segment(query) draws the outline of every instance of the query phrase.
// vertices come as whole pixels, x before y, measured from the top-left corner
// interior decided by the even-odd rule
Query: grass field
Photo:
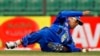
[[[33,51],[0,51],[0,56],[100,56],[100,52],[91,52],[83,53],[79,52],[73,53],[65,53],[51,52],[47,52]]]

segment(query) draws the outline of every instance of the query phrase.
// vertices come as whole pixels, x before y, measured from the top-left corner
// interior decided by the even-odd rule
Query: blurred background
[[[30,15],[28,16],[33,15],[57,15],[58,12],[62,10],[81,10],[81,11],[85,10],[89,10],[93,12],[94,14],[99,15],[100,15],[100,5],[99,7],[100,3],[100,0],[0,0],[0,15]]]
[[[100,50],[100,0],[0,0],[0,50],[6,50],[5,47],[5,42],[10,41],[14,41],[18,39],[20,39],[26,35],[32,32],[33,32],[37,31],[46,26],[51,26],[51,25],[54,21],[56,17],[57,13],[63,10],[74,10],[79,11],[77,10],[81,11],[88,10],[92,11],[92,14],[95,16],[87,16],[81,17],[81,18],[84,23],[84,25],[83,26],[79,26],[74,29],[72,33],[73,38],[75,43],[77,47],[82,48],[95,48],[95,50]],[[21,46],[17,49],[23,50],[40,50],[39,44],[35,43],[37,44],[35,44],[28,46],[28,49],[27,48],[25,49],[20,49],[23,47]]]

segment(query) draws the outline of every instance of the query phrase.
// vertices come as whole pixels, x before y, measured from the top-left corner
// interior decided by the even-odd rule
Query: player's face
[[[74,17],[69,17],[68,20],[69,20],[69,24],[72,29],[76,27],[78,24],[77,19]]]

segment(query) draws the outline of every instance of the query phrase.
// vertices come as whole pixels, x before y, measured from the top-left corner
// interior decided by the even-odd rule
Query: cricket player
[[[39,43],[42,51],[51,52],[80,52],[84,49],[76,48],[71,35],[70,33],[70,29],[74,29],[77,25],[83,25],[83,24],[80,19],[81,16],[89,14],[90,11],[82,11],[84,12],[80,11],[63,11],[59,12],[59,13],[56,18],[56,19],[53,24],[49,27],[45,27],[42,29],[34,33],[31,33],[19,40],[13,42],[11,41],[6,43],[6,46],[9,50],[9,48],[11,49],[15,48],[20,45],[24,45],[22,46],[26,47],[31,44],[33,44],[37,42]]]

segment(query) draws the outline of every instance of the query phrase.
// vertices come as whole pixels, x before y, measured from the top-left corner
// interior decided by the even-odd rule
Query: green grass
[[[48,52],[34,51],[0,51],[0,56],[100,56],[100,52],[88,52],[84,53],[80,52],[69,53],[65,53],[53,52]]]

